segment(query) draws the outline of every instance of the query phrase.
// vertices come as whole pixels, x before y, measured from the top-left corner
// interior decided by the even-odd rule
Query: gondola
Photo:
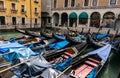
[[[45,37],[47,39],[51,39],[52,37],[52,33],[48,32],[46,32],[43,30],[40,32],[41,36]]]
[[[65,35],[66,34],[62,35],[53,33],[52,35],[53,37],[54,38],[59,41],[63,41],[66,40]]]
[[[108,37],[104,38],[104,40],[99,40],[101,41],[97,40],[94,40],[92,36],[90,35],[88,35],[87,42],[89,44],[95,48],[99,48],[105,45],[110,43],[110,38]]]
[[[86,42],[86,37],[82,36],[80,37],[81,36],[71,37],[70,35],[66,35],[66,40],[73,44],[78,44],[84,42]]]
[[[73,36],[69,34],[69,31],[67,35],[66,33],[66,40],[73,44],[78,44],[84,42],[86,42],[86,40],[88,36],[89,33],[90,35],[90,30],[89,28],[88,32],[84,33],[85,34],[81,33],[82,34],[75,32]],[[83,29],[82,28],[82,30],[83,30]]]
[[[15,27],[15,31],[16,31],[25,35],[29,35],[25,32],[25,30],[17,28],[18,27]]]
[[[116,35],[115,33],[111,38],[109,37],[104,37],[104,38],[100,40],[94,39],[92,35],[89,34],[87,39],[87,43],[94,47],[95,48],[99,48],[105,46],[107,44],[111,44],[113,48],[111,49],[117,50],[117,49],[119,42],[118,40],[113,40],[115,39],[115,35]],[[117,33],[117,31],[115,32]],[[109,31],[109,30],[108,29],[108,31]]]
[[[46,72],[45,70],[41,75],[43,78],[50,78],[54,75],[55,78],[63,78],[61,77],[66,78],[96,78],[97,75],[98,77],[98,75],[102,70],[107,61],[109,57],[111,52],[112,52],[111,47],[113,47],[109,44],[105,46],[96,50],[92,51],[89,52],[81,56],[77,56],[72,60],[72,64],[68,66],[65,70],[62,71],[58,69],[56,70],[57,69],[52,69],[51,67],[51,71]],[[48,76],[49,74],[49,77],[46,77],[46,75]]]
[[[101,40],[105,38],[110,36],[110,29],[107,29],[109,30],[105,33],[101,33],[103,34],[99,33],[99,31],[95,34],[94,32],[92,36],[94,39],[95,40]]]
[[[68,48],[62,50],[58,50],[54,52],[50,53],[44,52],[46,53],[41,54],[43,55],[39,57],[38,55],[36,59],[36,56],[35,59],[29,60],[28,62],[24,62],[24,63],[16,67],[14,67],[11,71],[15,74],[13,75],[17,75],[19,77],[29,77],[33,76],[33,77],[39,74],[47,68],[50,67],[55,66],[53,65],[58,64],[65,61],[70,57],[74,57],[78,54],[80,54],[82,50],[86,48],[87,44],[86,43],[82,43],[84,44],[81,44]],[[19,63],[21,60],[15,59],[17,60],[14,60],[12,64],[13,66]],[[37,66],[37,70],[36,68]]]
[[[25,30],[25,31],[29,36],[36,37],[41,37],[40,33],[36,33],[31,31]]]

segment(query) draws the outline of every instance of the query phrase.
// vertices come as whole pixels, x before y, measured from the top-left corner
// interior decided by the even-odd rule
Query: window
[[[116,0],[110,0],[110,5],[115,5],[116,4]]]
[[[98,0],[93,0],[93,1],[92,5],[94,6],[98,6],[97,5]]]
[[[75,5],[75,0],[71,0],[71,7],[74,7]]]
[[[84,6],[88,6],[89,4],[89,0],[84,0]]]
[[[4,9],[4,5],[3,1],[0,1],[0,9]]]
[[[38,3],[38,0],[34,0],[35,3]]]
[[[4,16],[0,16],[0,25],[5,25],[5,17]]]
[[[12,3],[12,10],[13,10],[17,9],[14,7],[16,6],[15,3]]]
[[[12,24],[15,25],[16,25],[16,17],[12,17]]]
[[[25,18],[22,18],[22,25],[25,25]]]
[[[65,4],[64,7],[68,7],[68,0],[65,0]]]
[[[54,8],[56,8],[57,4],[57,0],[54,0]]]
[[[25,12],[25,8],[24,5],[21,5],[21,12]]]
[[[35,8],[35,13],[38,13],[37,8]]]
[[[35,25],[37,25],[37,18],[35,18]]]

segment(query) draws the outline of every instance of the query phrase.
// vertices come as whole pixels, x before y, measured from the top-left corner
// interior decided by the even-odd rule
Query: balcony
[[[35,12],[36,17],[39,13],[37,12]]]
[[[2,12],[5,12],[6,10],[6,8],[0,8],[1,13]]]
[[[11,12],[16,13],[19,11],[16,9],[11,9]]]
[[[38,3],[38,0],[34,0],[34,3]]]
[[[22,15],[23,14],[26,14],[26,11],[25,10],[21,10]]]

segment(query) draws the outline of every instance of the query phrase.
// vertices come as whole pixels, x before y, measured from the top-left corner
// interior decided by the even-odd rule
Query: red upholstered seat
[[[74,75],[80,77],[81,78],[85,78],[92,70],[94,68],[86,64],[84,64],[75,70],[74,71]]]
[[[68,52],[63,53],[69,56],[70,56],[74,55]]]
[[[97,66],[99,65],[95,63],[90,61],[86,61],[85,63],[89,65],[95,67],[93,66]]]
[[[69,58],[69,56],[64,54],[64,55],[61,56],[65,59]]]
[[[96,63],[100,63],[100,61],[98,59],[94,58],[87,58],[90,60]]]
[[[93,67],[89,66],[80,73],[82,74],[79,74],[79,77],[82,78],[86,78],[86,77],[93,69]]]
[[[81,66],[75,70],[74,71],[74,75],[77,75],[87,67],[88,65],[85,64]]]

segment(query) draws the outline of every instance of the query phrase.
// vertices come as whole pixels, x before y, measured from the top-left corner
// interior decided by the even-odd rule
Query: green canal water
[[[107,62],[106,65],[105,65],[100,73],[97,78],[118,78],[118,74],[120,73],[120,51],[119,53],[115,52],[113,53],[111,53]],[[20,37],[24,35],[17,32],[13,31],[10,32],[0,32],[0,38],[1,36],[5,39],[8,39],[12,37],[17,37],[15,38]],[[86,51],[87,51],[87,50],[86,49]]]

